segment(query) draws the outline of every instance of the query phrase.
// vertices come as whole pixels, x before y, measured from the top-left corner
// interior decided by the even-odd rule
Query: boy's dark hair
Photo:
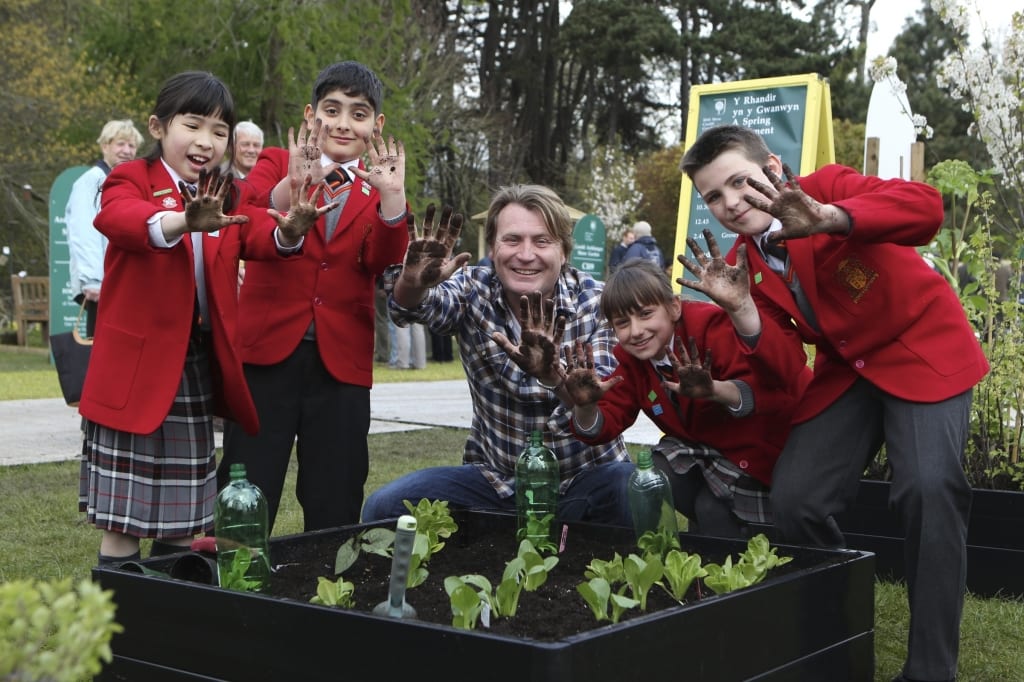
[[[375,114],[380,116],[382,107],[383,87],[381,82],[371,69],[356,61],[345,61],[332,64],[324,68],[318,76],[313,87],[311,104],[314,111],[320,99],[330,92],[336,90],[340,90],[349,96],[364,96],[374,108]]]
[[[606,282],[601,295],[600,306],[605,319],[611,321],[637,311],[648,305],[667,305],[673,303],[676,299],[669,280],[662,269],[650,261],[642,258],[631,258],[618,267]]]
[[[152,113],[165,128],[175,116],[181,114],[193,114],[203,116],[216,116],[228,124],[229,134],[227,149],[233,145],[233,132],[237,119],[233,98],[227,86],[210,72],[190,71],[177,74],[165,81],[157,97]],[[162,146],[159,139],[145,158],[150,161],[154,161],[162,156]]]
[[[722,153],[732,150],[738,150],[748,159],[760,165],[766,164],[772,153],[761,136],[750,128],[733,125],[723,125],[711,128],[703,132],[683,156],[680,167],[692,180],[694,174],[711,163]]]

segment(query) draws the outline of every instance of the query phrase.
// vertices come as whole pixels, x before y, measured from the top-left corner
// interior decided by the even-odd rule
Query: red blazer
[[[702,358],[706,349],[712,349],[712,376],[720,380],[738,379],[748,383],[754,395],[754,412],[744,417],[735,417],[722,405],[709,400],[696,400],[680,396],[678,409],[671,401],[650,361],[637,359],[618,346],[613,349],[619,364],[611,376],[622,376],[624,380],[607,392],[598,403],[603,419],[602,429],[593,439],[577,434],[582,441],[596,443],[606,442],[632,425],[641,409],[667,435],[689,442],[711,446],[750,475],[770,486],[772,471],[790,429],[791,417],[804,389],[811,380],[811,371],[799,339],[762,313],[762,332],[755,349],[751,350],[739,338],[727,314],[716,305],[693,301],[681,302],[683,313],[676,327],[676,334],[685,344],[691,335],[695,339]]]
[[[852,230],[849,236],[820,235],[786,242],[792,266],[817,318],[820,334],[808,324],[782,278],[768,269],[752,238],[740,235],[726,259],[734,263],[737,246],[746,242],[753,296],[760,309],[781,311],[791,317],[804,341],[815,346],[814,378],[794,419],[796,423],[808,420],[829,406],[860,376],[886,392],[908,401],[939,402],[972,388],[985,374],[989,366],[958,298],[948,282],[925,262],[913,247],[928,244],[942,225],[943,208],[940,194],[927,184],[865,176],[843,166],[831,165],[800,179],[801,188],[816,200],[841,207],[850,217]]]
[[[101,196],[102,206],[94,226],[110,240],[106,254],[103,299],[98,316],[96,334],[79,409],[82,416],[112,429],[143,434],[155,431],[166,418],[181,381],[193,321],[196,289],[191,238],[187,233],[173,248],[163,249],[151,246],[147,221],[156,212],[182,209],[181,197],[162,163],[142,159],[118,165],[106,179]],[[258,431],[258,419],[242,370],[241,361],[234,344],[237,322],[237,266],[242,248],[241,235],[248,225],[223,228],[216,234],[203,234],[204,270],[213,343],[211,369],[214,379],[214,412],[237,421],[250,433]],[[264,210],[250,216],[266,236],[272,228]]]
[[[313,320],[320,355],[328,372],[339,382],[370,387],[372,380],[375,316],[375,285],[377,276],[389,265],[402,262],[409,241],[405,220],[392,227],[379,217],[379,193],[356,177],[329,245],[325,235],[325,218],[321,218],[307,234],[300,254],[289,259],[272,262],[247,262],[245,280],[240,292],[240,345],[244,362],[259,365],[277,364],[294,352]],[[288,172],[288,151],[280,148],[264,149],[254,169],[245,179],[264,206],[268,193]]]

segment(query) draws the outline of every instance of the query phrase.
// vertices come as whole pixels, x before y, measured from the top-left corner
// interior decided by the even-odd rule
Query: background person
[[[253,169],[264,146],[264,134],[261,128],[251,121],[242,121],[236,125],[234,133],[234,141],[231,152],[229,168],[237,179],[244,179]]]
[[[97,308],[103,279],[104,257],[107,246],[107,238],[94,227],[93,222],[101,204],[101,188],[111,170],[120,164],[134,159],[138,149],[143,142],[143,136],[130,120],[110,120],[104,126],[97,141],[101,151],[101,159],[74,182],[65,211],[65,215],[69,253],[70,283],[74,301],[80,305],[85,301],[86,323],[86,336],[93,337],[95,332]]]

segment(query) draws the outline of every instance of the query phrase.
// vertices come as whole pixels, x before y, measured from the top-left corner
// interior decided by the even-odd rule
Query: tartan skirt
[[[773,521],[769,503],[769,488],[745,472],[715,449],[708,446],[687,443],[671,436],[664,436],[652,450],[664,456],[675,473],[684,475],[694,467],[698,467],[709,489],[716,498],[728,501],[734,514],[743,521],[770,525]]]
[[[98,528],[141,538],[179,538],[212,531],[214,502],[217,491],[215,449],[212,421],[212,390],[207,347],[201,334],[193,334],[186,357],[182,379],[168,415],[159,428],[148,434],[136,434],[113,429],[86,420],[79,489],[79,510],[86,513],[88,521]]]

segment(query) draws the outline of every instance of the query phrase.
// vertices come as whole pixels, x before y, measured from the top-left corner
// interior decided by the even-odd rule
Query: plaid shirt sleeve
[[[389,311],[396,324],[423,323],[436,333],[456,335],[473,402],[474,416],[464,455],[464,463],[478,466],[502,497],[513,495],[515,463],[533,429],[545,433],[545,441],[559,460],[563,493],[576,475],[590,467],[629,458],[621,437],[600,445],[588,446],[575,438],[569,424],[571,416],[552,391],[539,386],[535,379],[520,369],[491,337],[498,330],[517,343],[519,331],[506,304],[500,283],[491,268],[471,267],[455,272],[451,278],[430,290],[417,309],[404,309],[389,296]],[[593,344],[596,370],[605,377],[615,369],[614,335],[600,313],[601,283],[573,269],[565,268],[556,285],[555,310],[567,318],[564,344],[579,340]]]

